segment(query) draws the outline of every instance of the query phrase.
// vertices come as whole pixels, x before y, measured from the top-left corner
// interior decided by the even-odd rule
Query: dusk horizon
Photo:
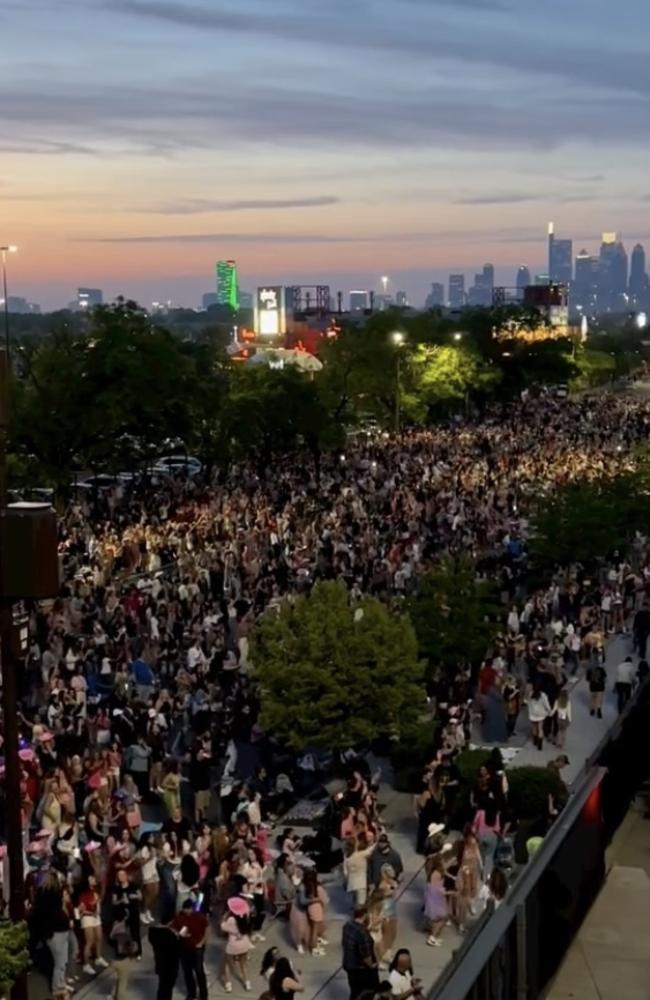
[[[399,9],[383,0],[334,1],[318,12],[291,0],[270,7],[254,0],[231,5],[167,0],[62,0],[55,8],[42,0],[0,3],[0,21],[8,54],[2,66],[3,219],[0,238],[21,248],[11,263],[11,292],[53,308],[71,300],[78,285],[100,286],[109,299],[120,293],[148,302],[168,298],[191,306],[212,287],[215,260],[235,257],[244,289],[265,281],[321,281],[345,292],[357,285],[378,289],[381,273],[416,301],[424,298],[429,283],[459,269],[468,275],[490,261],[500,283],[511,283],[514,268],[545,269],[545,226],[553,219],[557,233],[596,253],[602,230],[617,230],[629,247],[649,237],[646,138],[641,127],[650,74],[625,25],[613,23],[604,3],[575,2],[568,10],[556,0],[535,11],[505,0],[404,0]],[[633,0],[639,38],[650,24],[650,10]]]

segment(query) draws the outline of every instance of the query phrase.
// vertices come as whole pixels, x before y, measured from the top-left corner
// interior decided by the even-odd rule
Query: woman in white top
[[[368,858],[373,853],[375,844],[368,846],[367,836],[362,832],[355,839],[351,839],[346,845],[346,856],[343,863],[343,870],[346,882],[346,890],[353,898],[354,907],[366,904],[368,883],[367,878]]]
[[[567,690],[563,688],[559,693],[553,709],[554,714],[556,715],[558,724],[557,728],[556,745],[562,748],[565,746],[566,734],[568,728],[572,720],[572,715],[571,704]]]
[[[157,851],[154,844],[154,839],[152,833],[146,833],[141,837],[138,858],[141,868],[143,903],[143,911],[141,917],[142,922],[146,924],[154,923],[155,919],[153,915],[159,895],[160,881],[157,862]]]
[[[545,719],[553,713],[547,696],[541,689],[537,680],[533,685],[532,690],[526,701],[529,719],[531,725],[533,741],[540,751],[543,747],[543,724]]]
[[[421,995],[421,981],[413,976],[412,963],[410,953],[407,949],[402,948],[397,951],[390,965],[388,980],[391,986],[391,996],[397,1000],[407,1000],[411,997],[417,997]]]

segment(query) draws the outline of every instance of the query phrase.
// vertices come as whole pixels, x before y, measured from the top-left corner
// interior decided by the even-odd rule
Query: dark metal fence
[[[602,884],[605,874],[605,850],[625,815],[635,793],[650,769],[650,684],[646,683],[596,750],[572,785],[570,798],[535,855],[519,873],[501,906],[486,913],[467,937],[428,994],[427,1000],[535,1000],[542,996]]]

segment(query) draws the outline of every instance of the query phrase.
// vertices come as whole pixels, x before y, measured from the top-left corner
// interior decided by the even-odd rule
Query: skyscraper
[[[485,264],[481,272],[476,274],[474,278],[474,285],[469,289],[468,296],[468,304],[474,306],[489,307],[492,303],[492,299],[494,284],[494,266],[491,263]]]
[[[548,264],[549,278],[552,283],[560,283],[569,285],[573,278],[572,267],[573,248],[571,239],[559,239],[555,238],[553,223],[549,223],[548,248]]]
[[[402,291],[396,291],[395,299],[395,303],[397,307],[404,308],[408,306],[408,298],[406,292]]]
[[[228,306],[235,312],[238,308],[238,280],[236,264],[234,260],[219,260],[216,266],[216,288],[218,304]]]
[[[464,274],[451,274],[449,277],[449,291],[448,295],[449,305],[452,308],[462,308],[465,304],[466,300],[465,291],[465,278]]]
[[[628,258],[623,244],[618,238],[616,232],[605,232],[602,236],[599,265],[598,307],[601,311],[608,312],[624,311],[627,306],[628,268]]]
[[[532,284],[530,269],[525,265],[520,265],[517,271],[515,282],[518,294],[518,298],[522,298],[524,289]]]
[[[632,252],[631,257],[629,283],[629,294],[633,305],[645,305],[648,298],[649,282],[648,276],[646,272],[646,257],[644,248],[642,244],[637,243]]]
[[[349,308],[351,312],[357,312],[366,310],[369,306],[369,295],[367,290],[351,290],[349,293]]]
[[[425,307],[430,309],[444,306],[445,297],[444,296],[444,286],[442,283],[434,282],[431,285],[431,289],[425,301]]]
[[[80,287],[77,291],[76,305],[79,310],[84,311],[103,305],[103,293],[101,289],[94,288]]]
[[[571,290],[570,302],[572,310],[578,310],[588,316],[593,316],[597,312],[600,262],[598,257],[591,256],[584,248],[575,258],[575,275]]]

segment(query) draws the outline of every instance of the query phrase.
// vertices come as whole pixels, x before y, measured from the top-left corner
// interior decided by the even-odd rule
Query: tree
[[[17,924],[11,923],[0,923],[0,996],[8,995],[16,979],[27,969],[29,962],[28,942],[29,936],[26,924],[22,922]]]
[[[530,556],[535,565],[542,570],[578,562],[591,567],[613,550],[625,551],[638,531],[647,535],[650,531],[650,513],[647,500],[650,483],[650,468],[646,461],[640,460],[637,470],[624,472],[616,476],[570,483],[538,499],[531,521],[532,530],[529,545]]]
[[[292,367],[279,370],[246,365],[237,367],[231,374],[228,395],[224,402],[223,419],[225,432],[232,443],[236,455],[256,461],[261,476],[266,474],[274,457],[307,446],[315,461],[317,470],[321,451],[340,443],[340,425],[329,411],[319,392],[318,375],[313,382],[303,373]]]
[[[409,604],[409,612],[417,637],[420,654],[428,659],[431,665],[454,671],[461,662],[475,667],[483,658],[498,629],[500,610],[495,584],[478,579],[474,563],[466,557],[446,557],[420,580],[416,594]]]
[[[462,342],[436,345],[419,344],[411,354],[404,380],[404,396],[402,403],[405,414],[416,422],[429,421],[437,410],[464,403],[470,394],[487,394],[500,381],[499,370],[484,363],[479,354],[471,344]]]
[[[184,438],[188,435],[194,368],[182,352],[180,344],[169,332],[154,325],[135,303],[119,300],[116,304],[92,310],[83,332],[64,324],[55,329],[50,337],[38,343],[26,343],[18,354],[11,420],[11,440],[13,451],[22,456],[34,455],[45,478],[64,493],[74,472],[86,469],[115,471],[137,466],[143,458],[158,453],[168,438]]]
[[[314,747],[340,749],[364,743],[380,735],[399,735],[404,728],[412,726],[423,705],[422,671],[418,662],[416,637],[408,618],[395,615],[375,599],[366,599],[352,607],[345,585],[333,582],[317,582],[309,593],[298,597],[294,604],[285,601],[277,615],[267,614],[257,622],[251,650],[262,692],[262,726],[294,749]]]

